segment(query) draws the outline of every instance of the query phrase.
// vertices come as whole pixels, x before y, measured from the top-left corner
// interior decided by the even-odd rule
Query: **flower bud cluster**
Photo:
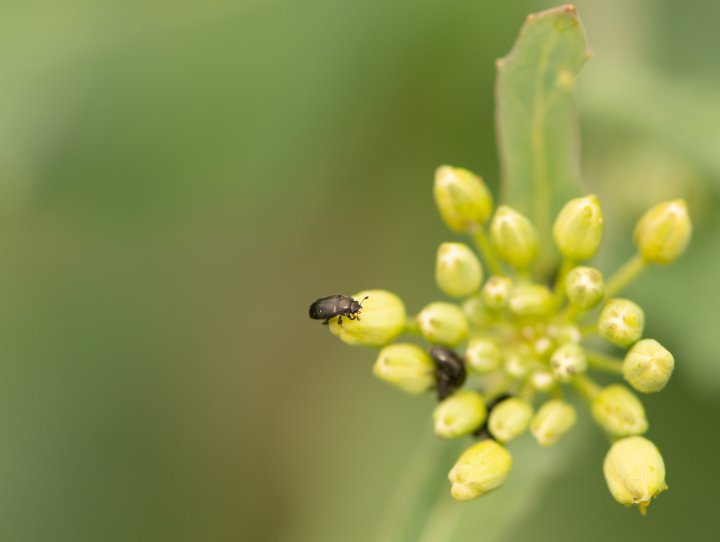
[[[372,372],[380,379],[412,395],[435,390],[440,400],[432,414],[435,433],[443,440],[470,436],[479,440],[460,456],[449,474],[452,497],[465,502],[500,487],[512,468],[512,456],[506,445],[528,433],[543,448],[558,443],[576,424],[576,407],[585,402],[598,426],[614,441],[605,459],[604,472],[610,493],[620,504],[637,505],[643,513],[653,498],[666,489],[664,463],[655,445],[642,436],[650,429],[644,408],[636,393],[656,393],[666,386],[674,367],[674,356],[656,340],[643,337],[646,316],[639,304],[616,295],[648,264],[670,264],[686,249],[692,230],[685,203],[679,200],[658,204],[639,220],[634,235],[638,254],[626,265],[606,279],[600,271],[587,263],[596,253],[603,237],[604,221],[598,197],[591,195],[571,200],[558,212],[551,235],[562,262],[553,277],[542,277],[534,267],[542,243],[534,224],[519,211],[505,204],[495,208],[491,194],[481,178],[465,169],[442,165],[435,174],[434,196],[441,217],[452,232],[466,235],[477,245],[477,254],[469,244],[453,241],[440,244],[436,254],[435,277],[439,290],[451,299],[431,302],[410,318],[402,301],[395,294],[382,290],[361,291],[352,298],[365,300],[356,318],[330,318],[329,330],[348,344],[381,347]],[[603,387],[593,380],[594,371],[623,376],[629,387],[614,383]],[[599,337],[612,348],[628,349],[623,359],[615,358],[592,346]],[[416,336],[416,341],[394,342],[403,333]],[[424,340],[428,346],[417,346],[417,339]]]

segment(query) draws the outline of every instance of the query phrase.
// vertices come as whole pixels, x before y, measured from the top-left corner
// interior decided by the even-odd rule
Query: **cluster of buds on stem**
[[[558,443],[576,424],[576,405],[586,404],[598,425],[613,442],[604,461],[604,473],[611,495],[623,505],[637,505],[643,513],[653,498],[666,489],[664,462],[655,445],[643,436],[650,428],[638,394],[659,392],[667,383],[675,366],[672,354],[654,339],[643,338],[645,315],[640,305],[617,295],[649,264],[670,264],[684,251],[691,236],[691,223],[683,200],[660,203],[641,217],[635,230],[636,255],[606,280],[601,271],[587,264],[597,251],[603,236],[603,214],[597,196],[591,195],[569,201],[557,215],[551,235],[562,261],[554,278],[535,276],[534,264],[538,258],[539,235],[529,218],[505,204],[495,209],[491,194],[480,177],[465,169],[443,166],[435,173],[434,196],[441,216],[451,231],[468,236],[478,252],[465,242],[444,242],[437,250],[435,277],[439,289],[452,300],[430,302],[414,316],[408,316],[402,299],[384,290],[363,290],[352,297],[364,300],[361,318],[329,318],[329,330],[348,344],[380,347],[373,373],[382,380],[412,395],[437,390],[439,402],[432,415],[436,434],[444,440],[469,436],[478,440],[463,453],[449,472],[452,497],[465,502],[500,487],[511,471],[512,457],[506,445],[528,432],[542,448]],[[622,376],[627,384],[600,385],[592,378],[593,371]],[[395,341],[404,333],[432,346]],[[613,350],[624,349],[624,356],[611,355],[603,351],[603,339]]]

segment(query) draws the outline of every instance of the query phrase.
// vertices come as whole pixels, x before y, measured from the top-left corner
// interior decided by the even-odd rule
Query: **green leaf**
[[[497,135],[502,171],[502,200],[530,218],[538,228],[542,242],[549,245],[552,219],[566,201],[577,194],[579,186],[579,150],[573,92],[575,80],[580,69],[590,55],[584,30],[573,6],[563,6],[529,16],[509,54],[497,62]],[[540,254],[548,255],[548,246],[543,246]],[[541,262],[541,266],[546,267],[549,262]]]

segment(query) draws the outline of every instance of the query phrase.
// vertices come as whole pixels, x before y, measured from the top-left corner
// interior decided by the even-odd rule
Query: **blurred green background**
[[[381,286],[401,294],[411,312],[440,297],[432,279],[436,244],[457,238],[446,231],[434,209],[431,190],[433,169],[444,162],[476,169],[497,189],[498,169],[493,131],[494,60],[508,51],[526,15],[554,4],[540,1],[236,0],[173,1],[5,0],[0,5],[0,493],[0,539],[10,541],[374,541],[405,466],[428,432],[432,397],[406,397],[371,377],[372,351],[346,347],[306,316],[309,302],[322,295]],[[717,273],[720,266],[720,76],[717,59],[720,6],[702,0],[585,1],[577,3],[595,53],[578,80],[584,178],[603,201],[608,229],[600,265],[609,272],[631,253],[631,226],[647,206],[669,197],[687,197],[697,230],[689,252],[673,267],[651,269],[627,294],[647,308],[647,332],[675,353],[678,368],[667,390],[646,400],[652,437],[666,457],[669,489],[644,517],[613,503],[600,469],[607,444],[587,419],[569,440],[547,451],[517,443],[516,468],[506,488],[464,506],[448,540],[662,540],[713,539],[720,467]],[[442,484],[452,459],[430,442],[427,455],[439,452],[435,477]],[[425,540],[446,540],[430,529]]]

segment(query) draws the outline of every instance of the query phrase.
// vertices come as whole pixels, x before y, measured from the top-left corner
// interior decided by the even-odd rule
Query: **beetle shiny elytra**
[[[320,320],[324,320],[323,324],[326,326],[331,318],[338,316],[338,324],[342,326],[342,317],[344,316],[351,320],[359,319],[359,314],[362,308],[362,303],[370,296],[366,296],[360,303],[351,297],[342,295],[333,295],[320,298],[311,304],[309,311],[310,318]]]
[[[451,395],[464,384],[466,377],[466,372],[464,360],[454,351],[444,347],[436,346],[429,351],[431,358],[435,361],[437,369],[437,390],[438,400],[442,401]]]

